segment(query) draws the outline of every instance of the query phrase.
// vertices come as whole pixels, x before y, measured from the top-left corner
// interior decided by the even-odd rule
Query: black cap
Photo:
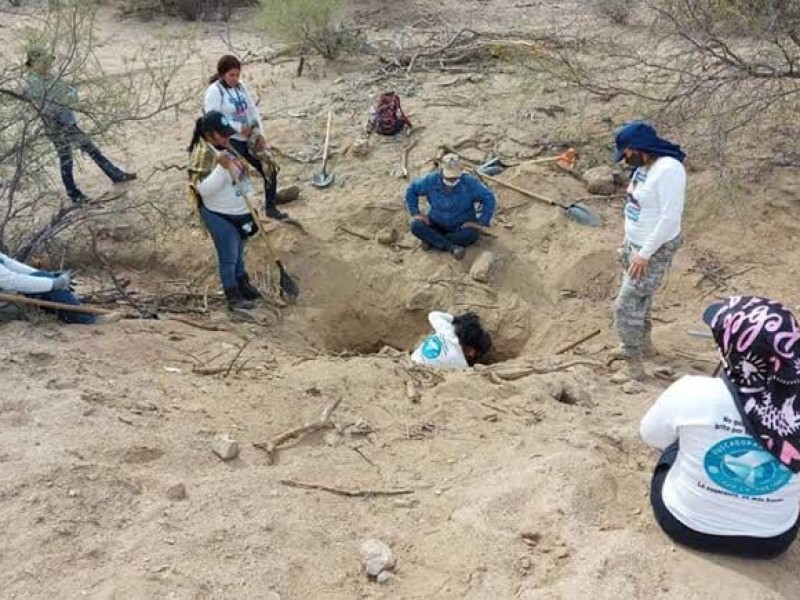
[[[201,130],[204,135],[213,132],[229,137],[235,134],[237,132],[230,125],[228,118],[219,111],[208,111],[203,117],[201,125]]]

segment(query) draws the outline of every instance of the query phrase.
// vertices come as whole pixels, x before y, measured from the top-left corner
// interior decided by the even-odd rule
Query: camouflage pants
[[[628,275],[628,270],[631,260],[640,248],[626,241],[622,249],[621,260],[623,271],[623,280],[614,307],[615,324],[623,349],[628,356],[639,357],[642,352],[642,341],[649,335],[652,328],[651,313],[653,295],[661,285],[677,251],[682,244],[682,238],[680,235],[661,246],[648,262],[647,274],[643,277],[635,280]]]

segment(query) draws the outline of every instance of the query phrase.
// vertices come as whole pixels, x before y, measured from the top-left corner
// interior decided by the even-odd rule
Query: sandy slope
[[[285,227],[274,232],[276,243],[303,289],[302,300],[268,328],[230,322],[228,332],[209,332],[172,321],[128,321],[104,327],[67,328],[47,321],[0,326],[4,375],[0,403],[0,563],[3,597],[188,598],[340,598],[788,598],[797,594],[800,546],[770,565],[712,558],[674,547],[660,532],[649,515],[648,480],[655,457],[638,439],[638,420],[665,382],[652,377],[640,394],[628,395],[606,381],[605,349],[614,343],[608,310],[616,287],[615,247],[621,235],[618,202],[594,202],[605,227],[591,231],[568,222],[558,211],[500,190],[501,224],[482,247],[494,251],[500,263],[489,286],[475,285],[466,274],[478,250],[471,250],[464,264],[418,250],[406,237],[395,250],[343,231],[341,226],[370,238],[387,224],[404,232],[403,181],[395,176],[403,142],[373,140],[368,158],[335,158],[336,188],[320,193],[306,184],[313,169],[284,161],[284,182],[303,182],[305,197],[291,212],[302,219],[310,235]],[[695,270],[701,258],[725,266],[728,274],[753,268],[729,280],[730,291],[757,291],[799,305],[795,284],[798,197],[792,173],[780,173],[734,211],[712,186],[709,174],[694,172],[686,225],[688,240],[657,303],[656,341],[677,373],[710,372],[714,357],[707,345],[684,335],[713,291]],[[422,74],[397,84],[412,119],[425,126],[411,159],[418,174],[441,141],[486,135],[505,140],[504,154],[525,152],[506,138],[539,139],[576,129],[603,127],[612,107],[588,104],[548,84],[507,72],[491,72],[482,83],[443,87],[452,74]],[[273,142],[287,152],[307,152],[322,142],[325,110],[335,109],[334,146],[341,151],[359,134],[371,93],[381,88],[359,62],[335,68],[314,62],[306,78],[294,79],[292,64],[248,67],[246,79],[261,92]],[[500,358],[545,356],[598,327],[603,334],[561,360],[584,359],[601,363],[496,385],[477,372],[420,380],[421,403],[408,402],[405,359],[383,346],[407,350],[426,329],[426,308],[480,311],[495,332]],[[161,239],[161,259],[145,274],[130,272],[140,285],[156,289],[183,268],[216,284],[211,244],[191,228]],[[146,125],[131,127],[124,155],[145,176],[157,165],[180,163],[194,111],[157,122],[177,136],[160,136],[157,153]],[[324,405],[338,396],[343,401],[333,416],[342,433],[312,436],[280,452],[275,466],[253,445],[318,415]],[[398,555],[397,577],[383,587],[361,574],[357,546],[371,536],[386,540]],[[542,167],[520,167],[503,174],[508,180],[563,199],[586,194],[580,182]],[[105,20],[102,29],[109,68],[137,40],[182,27]],[[172,172],[156,174],[129,193],[159,198],[167,206],[183,206],[182,178]],[[351,498],[284,486],[285,479],[349,489],[413,489],[413,495],[395,498]],[[180,75],[191,86],[224,48],[211,27],[194,32],[199,61]],[[209,440],[218,431],[232,432],[242,444],[241,458],[225,464],[209,451]],[[469,6],[498,11],[498,27],[532,11],[498,2],[471,2]],[[192,366],[227,366],[247,339],[251,339],[229,376],[193,374]],[[560,117],[519,118],[531,107],[552,104],[568,108]],[[393,28],[436,8],[419,2],[391,18]],[[106,185],[85,162],[79,176],[93,192]],[[185,484],[187,498],[170,500],[168,489]],[[564,387],[583,389],[566,405],[560,392]],[[521,533],[535,534],[535,545],[524,544]],[[440,105],[456,97],[465,107]]]

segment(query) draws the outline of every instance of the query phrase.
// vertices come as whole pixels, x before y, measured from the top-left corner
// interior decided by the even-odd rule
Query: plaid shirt
[[[216,164],[216,160],[215,155],[208,142],[201,138],[196,145],[191,154],[188,165],[188,172],[190,179],[193,183],[197,183],[206,177],[214,168]]]

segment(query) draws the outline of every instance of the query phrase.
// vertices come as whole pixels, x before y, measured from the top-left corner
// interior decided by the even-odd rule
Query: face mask
[[[446,186],[451,188],[456,186],[459,182],[459,178],[454,179],[450,180],[450,179],[443,178],[443,182]]]
[[[642,154],[637,152],[638,153],[631,153],[629,156],[625,157],[625,162],[629,167],[634,168],[638,168],[644,166],[645,162]]]

